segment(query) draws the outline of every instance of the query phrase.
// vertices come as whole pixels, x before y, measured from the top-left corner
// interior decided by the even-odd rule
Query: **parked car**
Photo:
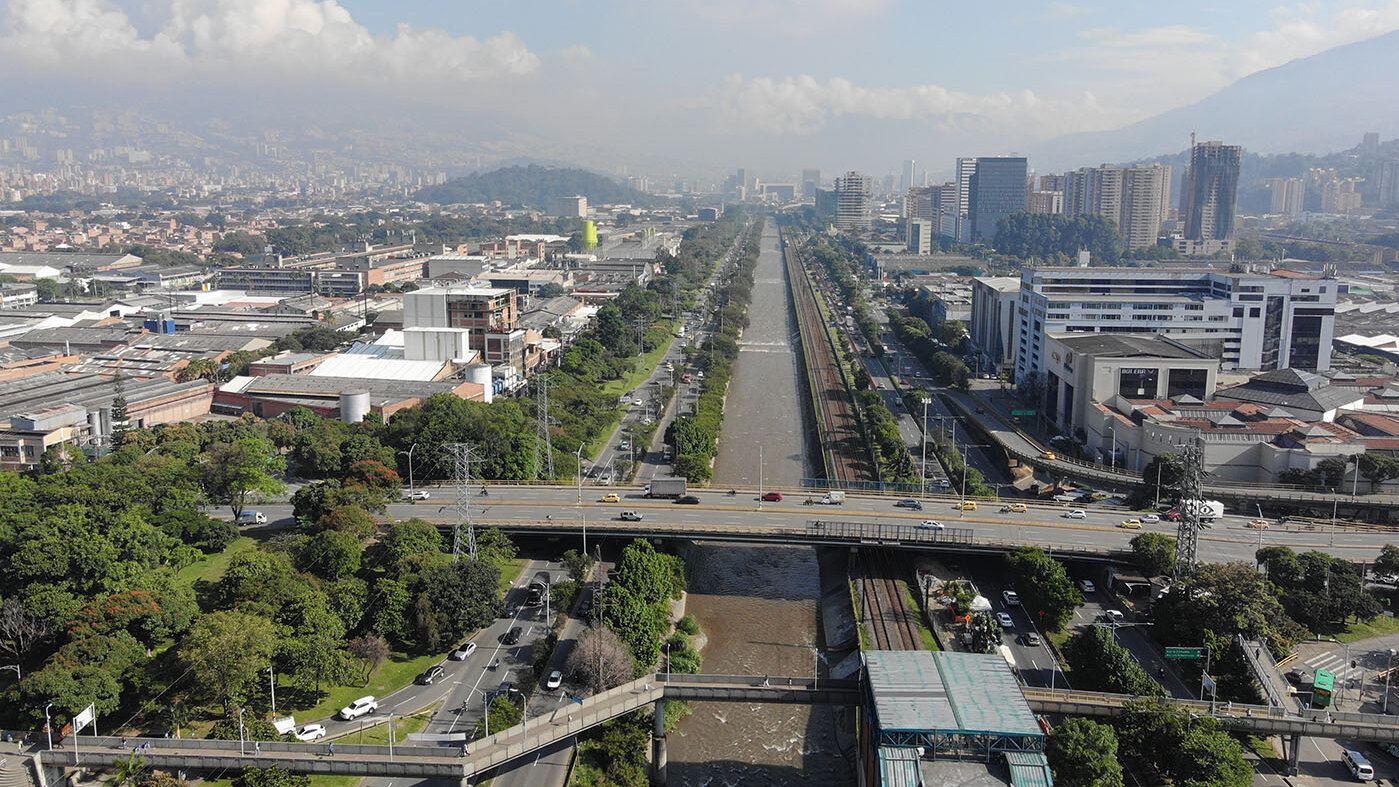
[[[296,729],[293,734],[296,740],[304,742],[311,742],[327,736],[327,731],[324,725],[320,724],[308,724]]]
[[[1017,593],[1013,590],[1004,590],[1002,593],[1004,603],[1008,606],[1020,606],[1021,603]]]
[[[1014,629],[1014,622],[1011,616],[1005,612],[997,612],[995,616],[998,622],[1003,629]]]
[[[620,496],[616,493],[609,493],[600,498],[599,502],[608,503],[615,503],[620,502]]]
[[[895,507],[904,508],[915,510],[922,510],[923,506],[921,502],[915,499],[903,499],[894,503]]]
[[[1086,519],[1086,512],[1081,509],[1072,509],[1067,511],[1063,515],[1064,518],[1077,519]]]
[[[782,494],[775,492],[767,492],[762,495],[762,500],[766,502],[780,502],[783,498]]]
[[[698,505],[701,501],[696,495],[684,495],[675,499],[675,504],[692,505]]]
[[[522,633],[522,627],[516,626],[510,629],[507,633],[503,635],[501,640],[504,645],[515,645],[519,643]]]
[[[477,644],[473,642],[466,642],[449,655],[449,659],[459,661],[469,658],[477,649]]]
[[[560,688],[562,681],[562,673],[558,670],[554,670],[549,673],[544,685],[546,690],[554,690]]]
[[[416,685],[431,685],[445,676],[445,670],[439,665],[435,665],[428,668],[415,679]]]
[[[340,719],[348,721],[358,718],[377,710],[378,706],[376,698],[372,696],[365,696],[354,701],[339,711],[337,715]]]
[[[917,525],[918,528],[925,529],[944,530],[946,525],[936,520],[924,520]]]

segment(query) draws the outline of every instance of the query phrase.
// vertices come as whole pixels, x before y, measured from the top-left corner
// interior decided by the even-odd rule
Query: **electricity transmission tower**
[[[541,374],[536,376],[536,440],[534,444],[534,452],[533,465],[535,478],[547,480],[554,478],[554,459],[552,444],[549,392],[550,388],[548,374]]]
[[[1176,510],[1181,514],[1178,525],[1174,576],[1178,581],[1196,564],[1199,531],[1203,525],[1204,496],[1203,491],[1203,457],[1199,439],[1193,439],[1182,448],[1182,473],[1178,484],[1179,500]]]
[[[483,460],[475,453],[475,446],[470,443],[451,443],[442,445],[452,459],[454,472],[455,509],[458,520],[453,529],[452,555],[454,560],[459,560],[464,552],[473,559],[477,557],[477,546],[471,512],[471,465]],[[465,543],[463,543],[463,529],[465,533]]]

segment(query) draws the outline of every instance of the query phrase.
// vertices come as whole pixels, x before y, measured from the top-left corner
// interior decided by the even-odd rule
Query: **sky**
[[[404,111],[460,133],[469,144],[495,155],[533,156],[652,174],[745,166],[761,175],[815,165],[829,171],[854,167],[881,176],[909,157],[936,173],[950,170],[952,156],[1007,153],[1065,133],[1113,128],[1194,102],[1246,75],[1330,48],[1399,29],[1399,0],[1296,3],[1180,0],[1081,2],[898,0],[359,0],[7,0],[0,15],[0,65],[29,84],[63,92],[187,106],[192,97],[224,96],[231,110],[280,107],[307,113],[325,108]]]

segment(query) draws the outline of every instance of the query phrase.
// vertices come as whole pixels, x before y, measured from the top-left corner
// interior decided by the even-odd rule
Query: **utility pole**
[[[471,514],[471,486],[470,473],[472,464],[482,461],[476,453],[474,443],[451,443],[442,445],[453,461],[455,485],[455,508],[459,521],[454,525],[452,551],[454,560],[459,560],[464,552],[473,559],[477,556],[476,539]],[[462,542],[463,528],[465,530],[466,544]]]
[[[536,375],[536,440],[534,446],[534,475],[536,479],[542,478],[548,480],[554,478],[554,464],[553,460],[549,394],[550,390],[549,378],[547,374]]]
[[[1202,484],[1203,458],[1198,436],[1187,444],[1182,452],[1183,468],[1179,484],[1180,502],[1177,509],[1181,516],[1178,524],[1174,578],[1178,581],[1191,570],[1196,562],[1199,531],[1202,526],[1201,508],[1204,504]]]

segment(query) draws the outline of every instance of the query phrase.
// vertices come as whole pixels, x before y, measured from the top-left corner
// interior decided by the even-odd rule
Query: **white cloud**
[[[1087,13],[1089,9],[1067,2],[1060,2],[1056,1],[1051,3],[1045,17],[1051,20],[1063,20],[1073,18]]]
[[[827,33],[838,32],[867,19],[885,14],[896,4],[898,0],[706,0],[692,4],[692,11],[710,23],[721,27],[755,29],[789,38],[808,38]]]
[[[393,36],[375,36],[335,0],[169,0],[157,33],[143,38],[124,11],[107,0],[11,0],[0,38],[0,49],[30,64],[49,67],[63,65],[91,76],[135,69],[157,78],[172,69],[208,71],[237,76],[248,73],[270,76],[327,77],[343,81],[427,80],[433,82],[465,82],[533,73],[541,62],[514,33],[505,32],[484,40],[401,24]]]
[[[724,80],[716,99],[726,121],[738,125],[741,129],[773,134],[812,134],[822,129],[829,120],[840,117],[861,117],[885,120],[912,120],[925,122],[941,132],[977,127],[992,127],[1000,131],[1024,131],[1029,136],[1046,136],[1083,128],[1100,128],[1113,122],[1088,92],[1073,100],[1048,100],[1028,90],[975,94],[955,91],[933,84],[895,88],[865,87],[839,77],[822,82],[808,75],[782,78],[760,77],[749,79],[734,74]]]

